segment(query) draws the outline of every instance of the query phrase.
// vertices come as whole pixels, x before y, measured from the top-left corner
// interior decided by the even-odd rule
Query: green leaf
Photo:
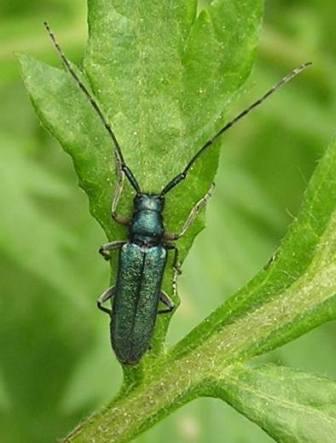
[[[318,442],[331,443],[335,442],[336,428],[336,382],[325,378],[315,376],[288,368],[271,365],[266,365],[255,369],[239,365],[234,367],[224,374],[222,379],[215,382],[213,386],[213,394],[217,397],[221,397],[235,408],[260,426],[279,443],[314,443]]]
[[[174,4],[145,0],[135,7],[133,1],[90,0],[89,5],[89,40],[84,61],[85,77],[103,108],[117,135],[126,159],[144,190],[156,192],[184,167],[189,158],[223,123],[223,115],[235,94],[250,73],[259,29],[262,9],[262,0],[228,1],[216,1],[197,17],[195,0],[187,0]],[[125,236],[123,229],[112,224],[110,211],[115,179],[113,145],[99,119],[68,73],[45,65],[23,55],[21,61],[27,89],[44,124],[58,139],[66,151],[72,156],[80,184],[89,196],[91,212],[103,227],[109,239]],[[208,189],[216,171],[218,149],[213,149],[194,169],[187,183],[170,195],[167,202],[166,223],[171,230],[181,226],[192,206]],[[122,209],[129,212],[131,208],[130,194],[126,192]],[[190,246],[192,239],[202,226],[199,222],[185,242]]]
[[[77,73],[93,93],[111,124],[123,151],[125,159],[137,178],[143,190],[147,192],[157,192],[185,167],[192,156],[224,124],[224,113],[251,71],[262,14],[262,0],[228,1],[215,1],[197,16],[195,0],[186,0],[177,4],[146,0],[135,6],[133,1],[90,0],[89,5],[89,39],[83,65],[85,71]],[[99,118],[68,72],[50,67],[27,56],[20,56],[26,87],[42,122],[60,142],[65,150],[71,155],[81,186],[89,197],[91,212],[104,229],[109,240],[125,238],[125,229],[112,222],[111,209],[115,180],[114,146]],[[218,142],[193,168],[187,180],[166,197],[165,226],[168,231],[179,231],[193,206],[209,188],[217,169],[219,146]],[[201,217],[179,244],[181,261],[183,260],[195,236],[204,227]],[[152,343],[153,353],[159,352],[169,321],[168,316],[157,322],[156,340]],[[130,214],[132,210],[131,190],[129,185],[124,191],[119,211]],[[169,265],[163,285],[166,291],[171,294],[172,271]],[[112,282],[116,272],[115,258],[112,262]]]

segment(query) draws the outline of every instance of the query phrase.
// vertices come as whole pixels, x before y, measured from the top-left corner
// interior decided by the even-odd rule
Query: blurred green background
[[[40,125],[24,90],[14,52],[25,52],[54,64],[58,63],[41,23],[45,19],[50,20],[68,56],[80,63],[86,37],[86,2],[82,0],[29,0],[1,0],[0,7],[0,253],[0,442],[5,443],[49,443],[63,436],[84,416],[109,401],[120,386],[121,371],[110,349],[107,318],[99,313],[95,306],[96,298],[108,284],[108,267],[97,254],[97,249],[105,240],[102,230],[89,215],[87,199],[78,186],[71,162],[57,143]],[[255,69],[231,115],[261,93],[295,65],[312,59],[314,66],[228,134],[224,140],[215,196],[209,205],[206,230],[198,237],[186,262],[180,284],[181,306],[170,325],[169,340],[172,344],[187,332],[267,262],[298,210],[304,189],[318,159],[334,136],[336,108],[336,37],[334,19],[336,8],[333,0],[272,0],[267,3],[265,21]],[[139,438],[137,442],[265,443],[273,441],[254,425],[219,400],[203,399],[188,405]],[[268,360],[336,378],[336,326],[329,324],[268,355]]]

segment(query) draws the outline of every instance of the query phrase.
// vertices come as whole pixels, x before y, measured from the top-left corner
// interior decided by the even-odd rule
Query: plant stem
[[[156,376],[151,381],[136,388],[126,397],[115,400],[102,412],[93,416],[86,422],[73,431],[65,440],[65,442],[102,442],[119,443],[129,441],[142,432],[150,427],[191,398],[191,393],[198,381],[194,376],[190,377],[195,371],[184,371],[184,362],[177,363],[175,362],[163,370],[161,374],[159,370],[155,371]]]

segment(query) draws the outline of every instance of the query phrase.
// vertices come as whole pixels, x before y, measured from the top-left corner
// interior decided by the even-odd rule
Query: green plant
[[[259,425],[279,442],[331,442],[335,431],[333,407],[335,400],[335,383],[278,366],[251,367],[247,364],[253,357],[270,351],[336,316],[335,293],[336,284],[334,259],[336,244],[334,231],[336,146],[331,145],[317,169],[307,190],[301,212],[270,264],[250,282],[166,354],[163,344],[169,319],[158,320],[153,349],[135,369],[124,368],[124,384],[118,397],[102,412],[96,414],[77,428],[65,441],[128,441],[180,406],[200,396],[212,396],[222,398]],[[196,17],[196,2],[190,0],[174,5],[145,1],[135,7],[133,2],[90,0],[89,5],[89,24],[90,36],[82,76],[100,101],[118,136],[127,160],[145,189],[156,191],[183,167],[190,155],[224,123],[223,109],[227,109],[250,73],[262,15],[262,2],[254,0],[216,1]],[[87,102],[67,73],[22,55],[21,59],[27,88],[43,124],[55,135],[72,158],[82,187],[89,196],[91,212],[104,229],[109,240],[120,238],[126,233],[111,221],[110,212],[115,176],[112,145],[103,128]],[[186,184],[176,189],[167,202],[166,222],[172,231],[182,224],[193,204],[205,193],[216,172],[219,144],[197,164]],[[200,220],[180,245],[184,257],[204,223]],[[123,195],[122,210],[130,211],[131,194],[129,189]],[[169,271],[163,284],[168,292],[172,282]],[[112,281],[117,263],[111,262]]]

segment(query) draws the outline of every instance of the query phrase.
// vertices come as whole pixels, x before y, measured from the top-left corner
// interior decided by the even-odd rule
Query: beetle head
[[[164,207],[164,198],[161,196],[156,194],[152,194],[140,193],[142,194],[137,194],[134,199],[134,206],[136,210],[136,211],[147,210],[148,210],[161,213]]]

